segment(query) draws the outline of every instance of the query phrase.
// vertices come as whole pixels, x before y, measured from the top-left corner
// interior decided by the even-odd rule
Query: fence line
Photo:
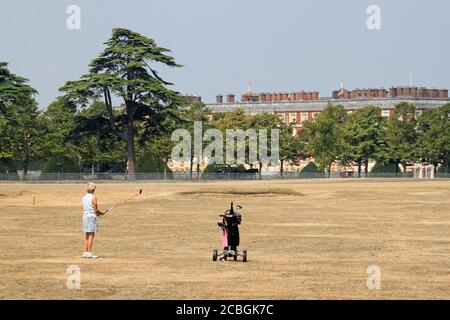
[[[413,173],[362,173],[360,177],[358,174],[340,173],[302,173],[292,172],[264,174],[254,173],[201,173],[194,172],[192,173],[186,172],[184,173],[172,173],[168,174],[156,173],[137,173],[133,175],[121,173],[103,173],[93,174],[71,173],[48,173],[37,175],[28,175],[24,177],[14,173],[0,174],[0,182],[27,182],[31,183],[35,182],[50,183],[77,182],[91,181],[106,182],[123,182],[146,181],[216,181],[239,180],[271,180],[294,179],[347,179],[370,178],[404,178],[412,179],[416,178]],[[437,174],[435,178],[440,179],[450,179],[450,174]]]

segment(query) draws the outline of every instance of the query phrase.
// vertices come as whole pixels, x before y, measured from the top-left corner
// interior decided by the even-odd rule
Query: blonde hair
[[[90,182],[87,184],[86,191],[89,193],[93,193],[95,191],[96,187],[96,185],[94,183]]]

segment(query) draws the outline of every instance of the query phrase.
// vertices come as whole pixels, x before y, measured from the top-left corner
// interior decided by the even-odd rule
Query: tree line
[[[390,170],[396,173],[400,173],[400,167],[404,169],[416,163],[422,163],[426,165],[433,165],[436,174],[439,166],[442,172],[448,173],[450,160],[450,104],[444,105],[440,108],[418,112],[413,104],[401,103],[396,105],[392,116],[383,118],[381,109],[376,106],[368,106],[348,114],[342,105],[329,105],[320,115],[316,121],[309,121],[305,123],[301,135],[307,154],[313,156],[320,169],[330,171],[333,163],[337,163],[343,166],[357,166],[359,176],[363,171],[368,174],[370,161],[377,161],[377,170],[381,172]]]
[[[343,106],[330,104],[316,119],[302,123],[302,128],[294,133],[296,124],[286,124],[278,115],[266,113],[251,115],[239,110],[227,113],[211,113],[202,102],[192,102],[170,88],[173,84],[161,78],[156,66],[175,68],[181,67],[170,54],[170,50],[157,45],[154,40],[127,29],[113,29],[111,38],[105,42],[105,49],[89,64],[87,72],[77,80],[66,82],[60,89],[62,95],[43,110],[39,109],[36,99],[37,91],[29,85],[28,80],[12,73],[5,62],[0,62],[0,172],[15,172],[20,169],[25,176],[31,168],[50,173],[59,172],[73,173],[126,172],[133,176],[137,172],[169,172],[167,165],[174,143],[171,139],[171,132],[181,128],[194,132],[194,121],[203,121],[203,129],[216,128],[223,132],[227,129],[280,129],[280,171],[284,172],[286,164],[296,165],[302,160],[313,158],[320,172],[330,171],[334,162],[344,166],[357,166],[359,174],[369,171],[369,162],[374,161],[382,168],[391,168],[396,171],[418,162],[433,165],[436,171],[439,167],[445,172],[449,172],[450,154],[450,104],[435,110],[428,110],[419,115],[413,105],[403,103],[396,106],[392,117],[383,117],[381,108],[374,106],[368,106],[349,114]],[[199,171],[200,164],[191,158],[189,172]],[[253,168],[261,171],[262,163],[247,163]]]

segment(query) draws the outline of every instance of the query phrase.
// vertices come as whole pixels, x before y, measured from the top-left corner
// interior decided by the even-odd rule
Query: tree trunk
[[[157,168],[158,178],[163,169],[161,168],[161,164],[162,160],[158,157],[157,158]]]
[[[369,169],[369,160],[366,159],[365,162],[365,174],[366,178],[368,177]]]
[[[262,164],[263,163],[259,162],[259,177],[261,180],[262,176]]]
[[[358,178],[361,178],[361,170],[362,164],[360,161],[358,164]]]
[[[95,173],[95,165],[94,161],[92,161],[91,166],[91,174],[94,175]]]
[[[167,178],[167,159],[165,158],[163,158],[164,164],[163,169],[164,167],[163,171],[164,169],[164,175],[163,179],[166,180]]]
[[[28,173],[29,163],[30,160],[28,156],[24,159],[22,166],[23,178],[25,180],[27,176]]]
[[[281,160],[281,164],[280,169],[281,177],[283,177],[284,169],[284,162],[285,161]]]
[[[192,153],[191,152],[190,167],[190,180],[192,180],[193,176],[193,168],[194,164],[193,162],[194,158],[194,154]]]
[[[331,162],[328,166],[328,178],[332,177],[331,176],[331,170],[332,164]]]
[[[136,180],[135,173],[135,157],[134,134],[133,126],[129,124],[128,126],[127,137],[127,169],[129,177],[129,180],[134,181]]]
[[[134,107],[132,102],[126,102],[127,110],[127,115],[128,119],[126,136],[127,140],[127,163],[129,179],[131,182],[136,180],[135,172],[136,166],[136,158],[134,140],[134,134],[135,136],[134,127]]]
[[[200,175],[200,163],[197,163],[196,168],[197,172],[196,176],[197,174],[197,181],[199,179]]]
[[[26,134],[23,138],[24,142],[24,157],[22,165],[22,169],[23,179],[25,180],[27,176],[29,167],[30,157],[30,146],[28,138],[27,140],[28,136]]]

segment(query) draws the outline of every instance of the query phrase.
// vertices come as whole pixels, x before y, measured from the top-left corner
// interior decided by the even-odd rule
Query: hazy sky
[[[11,72],[27,77],[38,91],[41,107],[45,107],[59,94],[58,89],[67,80],[74,80],[87,71],[87,65],[103,48],[103,42],[108,39],[113,27],[126,27],[156,40],[158,44],[171,50],[177,61],[186,67],[178,69],[159,68],[165,79],[175,83],[175,88],[183,93],[197,93],[207,102],[213,102],[217,93],[226,94],[232,92],[240,94],[246,90],[249,77],[254,92],[273,91],[318,90],[324,96],[330,96],[332,89],[339,87],[340,79],[344,77],[346,88],[374,87],[409,84],[410,71],[414,71],[414,85],[450,87],[450,2],[446,0],[415,1],[407,0],[327,0],[222,0],[166,0],[162,1],[142,0],[115,1],[97,0],[47,0],[31,1],[19,0],[11,1],[1,0],[0,19],[0,61],[9,61]],[[371,31],[365,26],[368,17],[366,10],[369,5],[378,5],[381,9],[381,30]],[[68,5],[78,5],[81,9],[81,30],[69,30],[66,26]]]

